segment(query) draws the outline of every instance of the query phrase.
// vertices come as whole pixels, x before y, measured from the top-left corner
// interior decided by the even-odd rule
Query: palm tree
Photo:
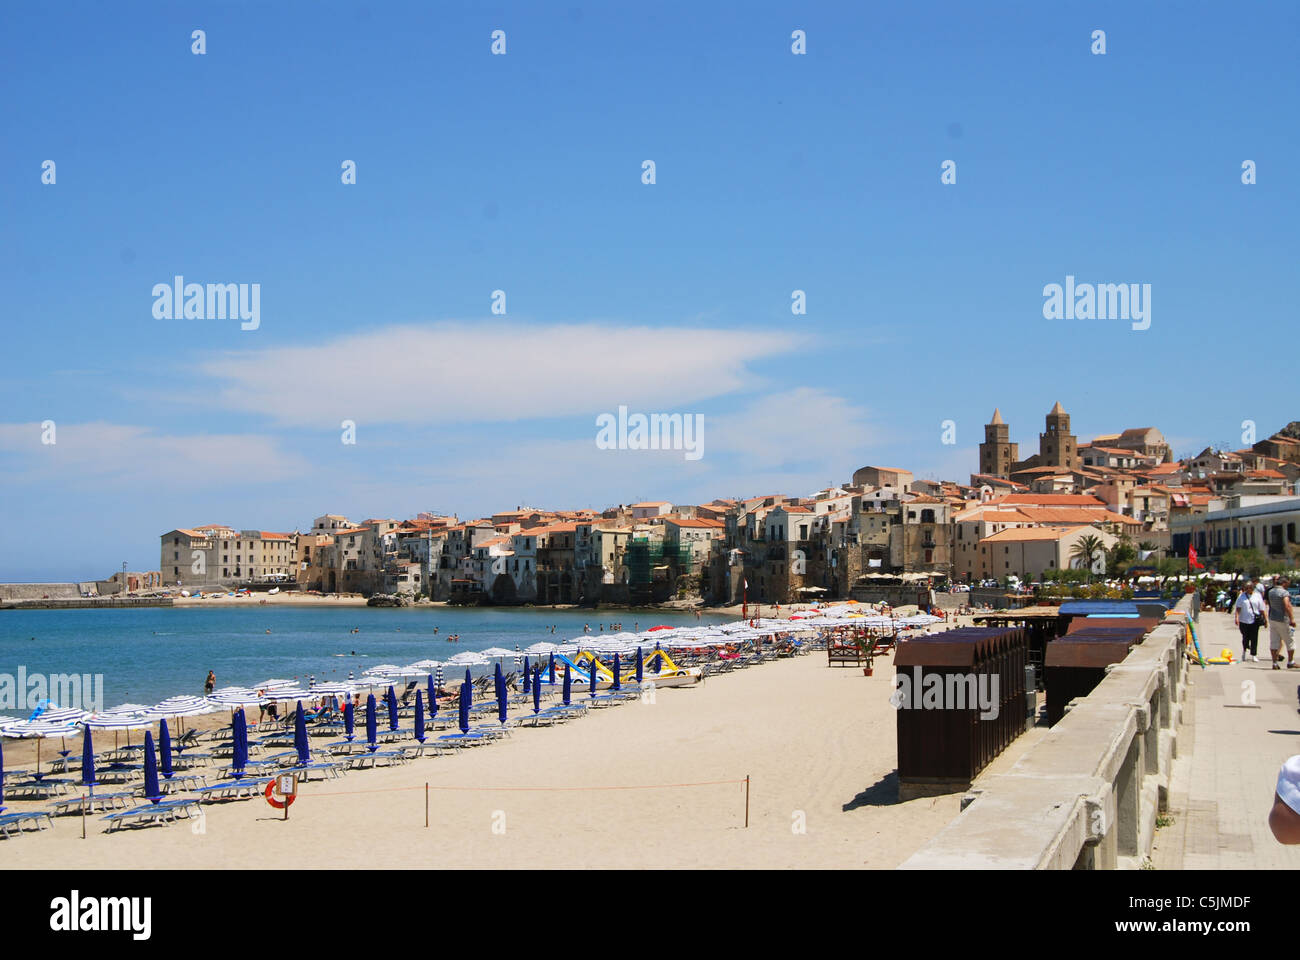
[[[1100,537],[1093,535],[1087,535],[1080,538],[1072,549],[1071,554],[1072,562],[1079,561],[1079,566],[1089,572],[1088,578],[1090,582],[1092,565],[1098,552],[1104,552],[1104,545]]]

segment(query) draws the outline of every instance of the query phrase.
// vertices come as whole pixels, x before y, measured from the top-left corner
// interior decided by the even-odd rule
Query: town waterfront
[[[201,695],[208,670],[215,671],[218,686],[258,684],[269,678],[339,680],[381,663],[404,665],[420,659],[445,660],[458,652],[482,650],[492,646],[521,649],[542,640],[557,642],[580,636],[588,623],[594,636],[609,631],[612,622],[625,628],[722,622],[734,618],[707,614],[697,621],[694,614],[647,610],[578,610],[438,607],[382,608],[359,607],[333,608],[270,604],[254,606],[149,608],[113,610],[15,610],[0,612],[0,673],[16,674],[22,665],[28,674],[103,674],[104,708],[127,701],[148,704],[179,694]]]

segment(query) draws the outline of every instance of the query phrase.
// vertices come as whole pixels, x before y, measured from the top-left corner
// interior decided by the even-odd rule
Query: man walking
[[[1288,588],[1289,580],[1284,575],[1275,579],[1274,586],[1267,592],[1270,647],[1273,669],[1277,670],[1281,669],[1281,651],[1284,645],[1287,651],[1287,669],[1293,669],[1297,666],[1294,662],[1294,643],[1291,632],[1295,625],[1295,617]]]
[[[1234,605],[1234,621],[1242,634],[1242,663],[1252,659],[1257,662],[1257,642],[1261,619],[1257,614],[1254,601],[1254,584],[1248,579],[1243,585]]]

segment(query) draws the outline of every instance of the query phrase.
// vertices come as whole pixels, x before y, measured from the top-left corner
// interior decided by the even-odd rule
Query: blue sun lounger
[[[106,832],[112,832],[128,825],[135,826],[159,823],[172,823],[180,815],[190,818],[197,816],[202,816],[198,799],[191,797],[146,804],[130,809],[110,814],[102,818],[107,823]]]
[[[23,832],[24,826],[29,825],[34,826],[34,832],[38,832],[47,826],[52,826],[52,819],[48,811],[35,811],[0,815],[0,834],[6,837]]]
[[[245,799],[259,795],[264,791],[265,787],[273,778],[267,777],[255,777],[236,780],[231,780],[200,788],[194,791],[200,802],[210,802],[218,800]]]
[[[120,792],[96,793],[92,796],[72,797],[58,801],[49,808],[50,815],[61,815],[74,812],[80,813],[84,807],[89,812],[102,811],[106,812],[116,809],[125,809],[129,802],[135,795],[132,791]]]

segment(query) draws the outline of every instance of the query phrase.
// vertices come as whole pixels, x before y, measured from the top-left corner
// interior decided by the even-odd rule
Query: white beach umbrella
[[[355,685],[344,682],[327,682],[318,685],[312,688],[312,692],[313,696],[350,696],[355,692]]]
[[[291,687],[287,688],[275,688],[266,692],[265,702],[279,702],[314,699],[318,695],[311,691]]]
[[[394,664],[382,664],[368,668],[362,673],[365,675],[378,675],[376,674],[389,675],[398,672],[403,668]]]
[[[57,724],[62,723],[74,724],[89,716],[89,712],[75,708],[64,708],[52,707],[43,711],[37,719],[41,722]]]
[[[158,717],[185,717],[211,713],[216,709],[208,699],[187,695],[181,695],[168,698],[149,708],[148,713]]]
[[[65,738],[78,732],[76,726],[69,722],[50,722],[38,719],[33,721],[19,721],[0,727],[0,736],[21,739],[37,739],[37,769],[38,775],[40,770],[40,745],[42,740],[49,737]]]
[[[515,651],[499,647],[490,647],[486,649],[478,652],[482,657],[491,658],[502,658],[514,656]]]
[[[479,653],[471,651],[464,651],[453,656],[446,662],[450,665],[466,666],[483,665],[489,662],[487,658]]]
[[[557,645],[549,642],[539,642],[531,645],[524,650],[524,653],[531,656],[536,655],[543,655],[551,653],[555,651]]]
[[[434,670],[442,664],[439,661],[430,659],[416,661],[406,668],[427,673]]]
[[[271,691],[270,690],[278,688],[287,688],[295,686],[295,681],[287,679],[269,679],[259,684],[255,685],[254,689]]]
[[[237,692],[215,693],[207,699],[222,708],[232,710],[238,707],[255,706],[268,702],[267,699],[252,691]]]

